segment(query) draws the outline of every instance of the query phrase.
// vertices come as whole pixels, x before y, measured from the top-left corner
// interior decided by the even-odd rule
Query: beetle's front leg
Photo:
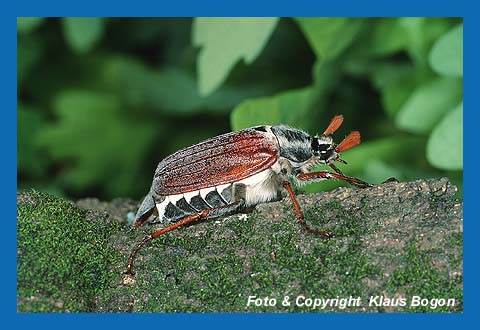
[[[314,234],[324,236],[330,238],[332,235],[324,231],[317,230],[310,227],[306,222],[303,217],[303,215],[290,183],[289,181],[283,181],[283,186],[287,191],[295,209],[298,219],[298,220],[307,231]]]
[[[349,177],[339,173],[334,173],[327,171],[317,171],[319,172],[303,173],[297,174],[297,178],[302,181],[310,181],[326,179],[337,179],[345,181],[351,184],[361,188],[373,187],[373,185],[359,179],[353,177]]]

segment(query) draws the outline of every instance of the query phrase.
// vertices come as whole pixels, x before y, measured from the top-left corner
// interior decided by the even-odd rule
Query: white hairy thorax
[[[277,174],[269,168],[252,176],[237,182],[245,185],[246,191],[246,201],[245,199],[246,206],[253,206],[258,204],[267,202],[272,201],[278,199],[278,195],[281,185]]]

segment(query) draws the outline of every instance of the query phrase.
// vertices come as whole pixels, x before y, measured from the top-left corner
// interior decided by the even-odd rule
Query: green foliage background
[[[431,177],[448,176],[461,190],[463,162],[463,20],[456,18],[199,18],[192,19],[46,18],[18,18],[18,189],[32,187],[68,197],[95,196],[106,199],[117,197],[140,198],[148,190],[157,162],[174,151],[212,136],[258,124],[286,124],[304,129],[313,134],[323,131],[333,115],[342,113],[346,120],[335,136],[338,142],[351,130],[361,130],[363,143],[342,156],[349,164],[339,166],[347,173],[375,183],[392,176],[402,180]],[[330,189],[339,183],[320,183],[307,186],[306,191]]]

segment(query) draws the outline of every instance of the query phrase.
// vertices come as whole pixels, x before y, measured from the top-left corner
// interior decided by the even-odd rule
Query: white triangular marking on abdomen
[[[183,196],[187,202],[188,203],[190,204],[190,202],[193,197],[198,195],[199,193],[199,191],[191,191],[193,192],[188,192],[183,194]]]
[[[226,188],[230,186],[232,184],[225,184],[221,185],[215,186],[215,188],[220,195],[222,191]]]
[[[184,194],[176,194],[178,195],[174,195],[168,196],[168,198],[173,205],[176,205],[177,202],[184,197]]]
[[[200,189],[200,195],[205,203],[206,204],[211,208],[213,208],[213,206],[209,204],[206,200],[206,197],[209,192],[215,191],[215,187],[212,187],[208,188]]]
[[[215,187],[216,190],[218,194],[225,204],[226,204],[230,203],[226,200],[222,194],[223,191],[230,186],[232,185],[230,184],[223,184],[225,185],[220,185]]]
[[[168,196],[165,200],[160,203],[156,204],[157,209],[159,216],[160,220],[161,218],[162,220],[165,213],[165,210],[170,201],[169,200]]]
[[[206,197],[208,193],[215,190],[215,187],[212,187],[208,188],[200,189],[200,196],[205,200]]]

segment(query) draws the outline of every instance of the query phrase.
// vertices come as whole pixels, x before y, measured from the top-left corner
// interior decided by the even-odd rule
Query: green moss
[[[447,237],[446,246],[447,244],[447,254],[450,266],[457,268],[460,268],[463,262],[463,233],[453,233]]]
[[[310,311],[296,306],[283,307],[279,302],[277,307],[246,307],[248,296],[273,297],[279,300],[286,294],[295,297],[300,294],[318,297],[332,297],[364,294],[363,278],[379,275],[379,271],[369,263],[362,249],[361,236],[368,230],[358,216],[344,211],[338,203],[332,203],[306,210],[305,217],[311,226],[320,229],[330,229],[336,239],[326,239],[306,232],[298,223],[291,209],[286,210],[284,219],[265,224],[256,213],[250,214],[246,221],[234,217],[215,225],[213,220],[202,226],[191,226],[157,239],[141,253],[144,257],[136,261],[136,285],[119,288],[137,296],[135,310],[140,312],[153,311],[267,311]],[[218,226],[222,226],[222,233],[229,233],[233,236],[227,239],[215,236]]]
[[[411,240],[404,249],[401,260],[403,265],[396,269],[391,275],[386,283],[386,287],[392,292],[400,290],[404,291],[407,297],[418,296],[428,299],[449,299],[453,298],[456,302],[454,307],[448,306],[444,306],[433,309],[428,306],[412,306],[408,304],[404,311],[417,312],[426,312],[459,311],[463,310],[463,301],[462,278],[461,276],[450,278],[448,274],[444,274],[434,268],[431,262],[430,254],[435,253],[435,250],[419,250],[417,241]],[[458,235],[454,235],[453,240],[458,244]]]
[[[315,298],[362,297],[362,307],[376,311],[462,311],[462,279],[460,275],[449,276],[448,272],[457,269],[461,272],[463,242],[461,233],[449,235],[441,239],[435,249],[420,251],[418,241],[408,241],[403,234],[391,233],[384,219],[391,221],[398,212],[375,202],[366,201],[358,208],[345,209],[338,201],[319,200],[315,206],[302,205],[306,221],[312,228],[331,232],[334,237],[329,239],[309,233],[300,225],[290,204],[284,203],[283,210],[274,209],[281,204],[273,204],[248,215],[246,220],[235,216],[225,219],[207,221],[173,231],[154,240],[139,251],[134,267],[135,277],[123,277],[129,253],[144,235],[154,230],[158,226],[145,226],[137,230],[128,231],[117,223],[78,209],[68,202],[35,191],[28,194],[28,199],[20,196],[18,208],[18,277],[19,311],[73,311],[198,312],[310,312],[308,307],[282,306],[281,301],[286,295],[293,299],[299,295]],[[414,308],[410,306],[399,308],[368,306],[367,300],[372,294],[389,297],[456,298],[456,308],[442,307],[433,310],[428,307]],[[246,306],[250,295],[260,298],[275,298],[278,302],[276,307]],[[342,310],[336,307],[316,311],[357,311],[362,309],[352,307]]]
[[[36,311],[87,311],[92,310],[95,304],[95,297],[107,289],[116,278],[115,273],[111,271],[112,265],[119,263],[121,257],[107,242],[112,233],[118,230],[119,225],[114,222],[108,222],[104,219],[85,219],[86,211],[81,210],[65,200],[35,191],[30,191],[23,195],[29,197],[17,205],[18,219],[17,279],[19,303],[18,308],[21,312]]]

